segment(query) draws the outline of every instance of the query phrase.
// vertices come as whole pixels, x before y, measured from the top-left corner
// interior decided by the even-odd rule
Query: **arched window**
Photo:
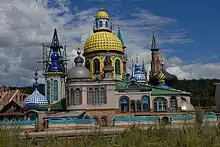
[[[129,101],[127,97],[124,97],[120,99],[120,111],[123,112],[129,112]]]
[[[120,68],[120,61],[121,60],[117,59],[115,61],[115,72],[116,74],[120,74],[121,73]]]
[[[54,101],[58,101],[58,81],[56,80],[54,80]]]
[[[148,96],[144,96],[142,100],[143,106],[143,111],[148,112],[150,107],[149,104],[149,97]]]
[[[99,27],[102,27],[103,25],[102,21],[99,21]]]
[[[97,88],[95,88],[95,94],[94,92],[95,96],[94,99],[95,97],[95,104],[98,104],[99,102],[99,89]]]
[[[78,87],[75,91],[75,105],[80,105],[82,102],[82,92]]]
[[[106,28],[108,28],[108,21],[105,22]]]
[[[107,121],[106,117],[102,117],[101,119],[101,123],[102,127],[106,127],[107,125]]]
[[[93,64],[94,68],[94,74],[100,74],[100,60],[96,58],[97,59],[94,59],[93,63],[94,61],[94,66]]]
[[[90,70],[90,61],[88,60],[87,59],[85,65],[88,70]]]
[[[92,88],[89,88],[88,93],[88,104],[94,104],[93,90]]]
[[[130,111],[133,112],[135,111],[135,102],[136,101],[132,100],[130,102]]]
[[[71,89],[70,92],[70,105],[74,105],[75,101],[75,94],[74,89]]]
[[[101,87],[100,90],[100,98],[99,96],[100,100],[99,100],[101,104],[107,103],[106,102],[105,98],[106,96],[106,92],[104,87]]]
[[[157,112],[166,112],[167,110],[167,100],[164,98],[156,98],[154,101],[154,111]]]
[[[172,96],[170,99],[171,108],[171,112],[177,112],[177,100],[175,96]]]
[[[47,80],[47,98],[49,102],[50,100],[50,80]]]
[[[98,28],[98,21],[96,21],[96,28]]]
[[[66,93],[66,103],[68,107],[70,105],[69,96],[70,98],[69,94],[69,90],[67,88]]]
[[[137,112],[141,112],[142,110],[142,105],[140,100],[137,100],[136,102],[137,108]]]

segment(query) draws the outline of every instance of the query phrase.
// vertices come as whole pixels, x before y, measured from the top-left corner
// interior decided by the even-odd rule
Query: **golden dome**
[[[160,72],[157,76],[157,78],[159,83],[164,83],[165,81],[165,76],[163,72],[161,70]]]
[[[96,19],[109,19],[109,16],[107,12],[106,13],[102,7],[100,11],[96,13]]]
[[[124,53],[123,46],[121,42],[117,36],[111,32],[104,31],[100,31],[100,32],[93,33],[93,35],[88,38],[85,43],[84,50],[84,55],[91,52],[102,51],[114,51]]]

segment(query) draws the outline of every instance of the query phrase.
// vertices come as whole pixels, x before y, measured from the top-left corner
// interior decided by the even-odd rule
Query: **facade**
[[[123,42],[121,31],[119,27],[117,35],[113,33],[111,20],[107,12],[102,9],[96,14],[95,22],[93,28],[93,33],[85,42],[83,55],[79,48],[77,51],[78,56],[74,60],[75,66],[67,71],[64,65],[63,55],[61,49],[63,48],[59,44],[58,36],[56,30],[54,32],[53,40],[50,46],[51,54],[47,56],[50,57],[50,62],[47,62],[47,67],[44,73],[45,77],[45,97],[40,94],[37,90],[37,85],[35,81],[34,87],[35,91],[25,102],[25,111],[28,117],[31,112],[43,112],[47,113],[47,118],[53,118],[60,119],[77,117],[78,118],[90,118],[95,119],[97,123],[106,126],[113,123],[116,118],[123,117],[148,116],[150,115],[157,116],[166,116],[187,111],[195,111],[190,101],[190,93],[173,89],[170,86],[173,81],[177,80],[176,76],[170,74],[163,68],[163,64],[160,58],[160,51],[156,44],[155,34],[153,34],[152,47],[151,46],[152,56],[151,68],[149,80],[144,65],[144,60],[141,64],[137,56],[136,60],[132,60],[132,73],[128,73],[128,61],[126,53],[126,48]]]

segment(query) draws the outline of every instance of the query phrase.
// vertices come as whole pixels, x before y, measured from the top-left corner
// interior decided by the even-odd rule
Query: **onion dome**
[[[96,13],[96,19],[109,19],[109,16],[107,12],[105,11],[104,10],[102,7],[100,11]]]
[[[87,68],[83,66],[84,60],[81,56],[80,57],[81,52],[78,48],[77,54],[79,55],[74,59],[75,67],[71,68],[68,72],[67,75],[67,79],[89,79],[90,77],[90,72]]]
[[[178,80],[177,76],[176,76],[172,74],[171,74],[164,69],[163,65],[162,63],[162,68],[161,72],[164,74],[165,78],[164,77],[165,83],[165,84],[169,86],[170,87],[171,87],[178,82]],[[158,80],[158,76],[160,73],[160,72],[156,74],[151,77],[150,76],[150,81],[151,85],[155,85],[159,84]]]
[[[39,85],[37,81],[38,79],[38,73],[36,68],[35,77],[35,83],[33,84],[34,92],[25,99],[24,104],[26,106],[35,106],[44,105],[48,105],[48,101],[46,97],[41,94],[38,90],[38,87]]]
[[[158,84],[157,83],[156,87],[161,88],[169,88],[165,83],[165,78],[166,78],[163,72],[161,70],[157,76]]]
[[[84,54],[92,53],[92,52],[94,53],[98,51],[104,51],[102,52],[111,51],[116,52],[124,54],[124,51],[123,46],[119,38],[114,34],[111,32],[103,31],[101,32],[97,32],[93,33],[93,35],[86,40],[84,50]]]

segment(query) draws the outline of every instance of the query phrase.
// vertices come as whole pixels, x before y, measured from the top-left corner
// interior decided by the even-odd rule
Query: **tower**
[[[145,72],[144,74],[143,68],[139,62],[138,56],[136,56],[136,62],[134,66],[134,70],[133,68],[134,72],[134,76],[137,81],[137,82],[141,82],[145,83],[146,81]]]
[[[153,35],[151,47],[151,58],[152,56],[151,62],[151,66],[150,77],[151,77],[157,73],[161,70],[161,63],[160,54],[160,50],[157,45],[156,40],[155,34],[155,30],[153,27]]]
[[[43,74],[45,77],[45,95],[49,102],[51,104],[55,103],[59,101],[63,98],[65,97],[65,79],[67,66],[66,53],[66,48],[60,45],[56,29],[55,28],[52,40],[51,45],[47,45],[43,44],[43,70],[44,70]]]
[[[103,69],[106,55],[108,54],[110,57],[112,65],[114,69],[113,74],[113,79],[117,79],[121,80],[123,77],[124,68],[123,67],[123,62],[125,61],[124,56],[124,48],[125,48],[118,36],[113,33],[112,30],[112,25],[111,21],[107,12],[102,8],[99,12],[96,13],[95,21],[94,23],[93,30],[93,34],[86,40],[84,48],[85,64],[86,68],[90,70],[91,76],[92,79],[96,79],[102,77],[104,73]]]

